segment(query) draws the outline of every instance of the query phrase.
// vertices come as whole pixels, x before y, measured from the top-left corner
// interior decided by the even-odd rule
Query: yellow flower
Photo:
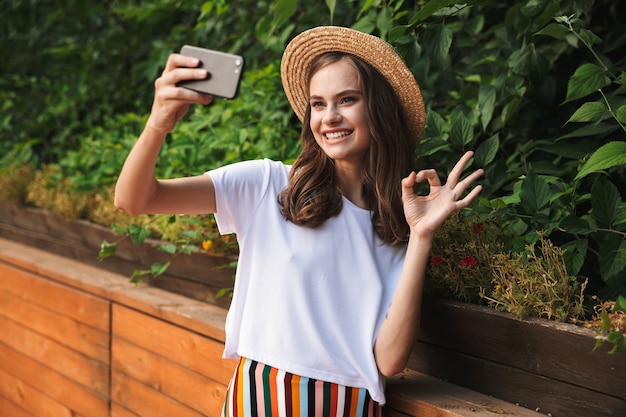
[[[210,240],[206,240],[202,242],[202,248],[207,251],[210,250],[213,245],[213,242]]]

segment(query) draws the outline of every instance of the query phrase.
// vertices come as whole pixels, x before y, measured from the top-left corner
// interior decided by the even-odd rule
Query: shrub
[[[490,305],[499,310],[503,310],[514,314],[520,317],[541,317],[563,322],[584,317],[584,291],[587,284],[587,280],[581,283],[576,277],[569,274],[566,268],[563,258],[564,251],[542,236],[539,240],[539,249],[535,244],[527,245],[525,252],[513,254],[496,254],[493,263],[493,283],[491,292],[483,290],[481,296],[488,300]]]
[[[430,296],[452,298],[467,302],[476,303],[484,302],[479,295],[482,289],[491,287],[493,262],[494,255],[503,251],[507,239],[504,233],[497,223],[488,220],[484,221],[476,216],[470,217],[463,213],[454,213],[437,233],[433,242],[432,253],[427,271],[427,278],[425,293]]]

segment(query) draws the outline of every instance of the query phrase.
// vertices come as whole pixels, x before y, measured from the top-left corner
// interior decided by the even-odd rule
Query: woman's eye
[[[350,96],[342,98],[341,102],[344,103],[350,103],[355,101],[357,100],[353,97]]]
[[[315,102],[311,102],[311,106],[312,108],[316,107],[320,107],[324,105],[323,102],[319,101],[313,101]]]

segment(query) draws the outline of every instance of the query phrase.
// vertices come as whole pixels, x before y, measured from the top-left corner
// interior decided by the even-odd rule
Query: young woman
[[[213,98],[176,86],[179,81],[207,77],[194,58],[171,54],[162,75],[155,83],[156,91],[152,111],[144,130],[129,155],[116,185],[116,205],[133,215],[143,213],[214,213],[221,233],[237,233],[240,251],[234,294],[227,319],[224,357],[240,359],[224,405],[223,416],[357,416],[383,415],[384,378],[398,373],[405,367],[418,331],[424,276],[434,234],[452,212],[467,207],[482,187],[468,188],[483,173],[480,169],[460,179],[473,153],[463,155],[443,185],[434,170],[413,171],[413,156],[423,130],[425,116],[420,91],[415,79],[391,46],[378,38],[345,28],[320,26],[298,35],[286,48],[280,70],[285,92],[295,112],[302,121],[302,152],[292,166],[269,160],[246,161],[217,169],[200,176],[166,180],[155,180],[155,165],[163,140],[192,103],[208,104]],[[427,197],[414,194],[413,185],[427,180],[431,188]]]

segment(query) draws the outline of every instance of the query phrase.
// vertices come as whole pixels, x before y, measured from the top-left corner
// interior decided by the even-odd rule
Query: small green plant
[[[489,293],[483,289],[481,296],[487,300],[491,306],[497,309],[509,312],[519,317],[542,317],[558,321],[565,322],[585,316],[584,303],[584,291],[587,284],[587,280],[580,282],[575,276],[571,276],[567,271],[563,257],[564,250],[556,246],[542,235],[540,235],[538,249],[535,243],[528,245],[524,252],[509,254],[496,254],[493,263],[493,290]]]
[[[605,343],[613,344],[613,348],[608,353],[613,354],[626,351],[626,297],[619,296],[616,301],[602,302],[596,297],[593,298],[598,302],[596,309],[595,321],[590,324],[596,331],[596,343],[594,351]]]
[[[136,269],[131,275],[130,280],[135,283],[139,282],[145,277],[155,278],[165,273],[173,260],[179,256],[200,251],[214,255],[232,254],[237,252],[237,243],[233,235],[220,236],[216,228],[213,216],[190,216],[168,215],[143,216],[145,221],[142,225],[132,221],[126,225],[114,224],[110,227],[121,237],[114,242],[102,241],[98,259],[103,260],[112,256],[116,253],[118,244],[124,240],[129,239],[136,245],[140,245],[155,236],[162,240],[155,241],[153,245],[159,250],[171,255],[171,259],[165,263],[153,263],[149,269]]]
[[[154,244],[156,248],[173,256],[171,260],[165,263],[153,263],[148,270],[138,269],[134,270],[129,280],[134,283],[140,283],[143,277],[148,276],[155,278],[165,273],[169,267],[173,259],[182,254],[189,254],[195,252],[198,247],[191,242],[197,239],[197,234],[193,231],[182,231],[180,239],[173,242],[166,242]],[[115,232],[123,237],[114,242],[103,241],[101,245],[101,249],[98,256],[99,261],[105,259],[115,254],[118,243],[125,239],[130,238],[134,244],[142,244],[150,237],[151,233],[150,229],[132,223],[127,229],[115,224],[111,226]]]

